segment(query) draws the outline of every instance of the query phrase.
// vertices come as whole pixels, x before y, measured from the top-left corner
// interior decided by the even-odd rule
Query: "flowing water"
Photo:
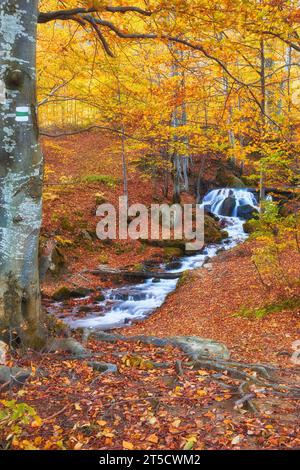
[[[141,321],[151,314],[154,310],[161,306],[165,300],[167,295],[175,289],[178,279],[149,279],[142,283],[130,284],[122,287],[103,290],[104,300],[90,305],[91,310],[82,318],[78,318],[80,306],[76,306],[71,308],[64,320],[72,328],[88,328],[105,330],[127,326],[136,321]],[[210,258],[214,257],[221,250],[227,250],[248,238],[243,229],[244,220],[236,216],[239,207],[247,205],[257,208],[257,202],[253,193],[244,189],[223,188],[210,191],[204,198],[202,204],[205,208],[219,217],[229,237],[219,244],[212,244],[207,246],[199,253],[182,257],[179,261],[179,268],[176,263],[177,269],[167,270],[171,272],[179,272],[199,268]],[[59,315],[62,310],[62,303],[56,303],[48,310]],[[166,265],[161,265],[159,269],[166,269]]]

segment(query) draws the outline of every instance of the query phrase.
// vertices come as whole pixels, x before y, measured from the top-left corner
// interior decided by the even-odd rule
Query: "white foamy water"
[[[78,312],[79,307],[73,308],[71,317],[63,320],[73,328],[87,328],[104,330],[122,327],[129,325],[134,321],[143,320],[164,303],[166,296],[176,288],[178,279],[170,280],[164,279],[160,280],[150,279],[143,283],[126,285],[120,288],[109,289],[103,292],[106,299],[95,304],[95,311],[102,307],[104,312],[99,316],[96,311],[89,312],[85,318],[78,319],[74,318]],[[167,271],[169,272],[178,272],[200,268],[207,259],[215,256],[220,249],[227,250],[244,241],[248,237],[243,230],[244,220],[236,216],[239,205],[249,205],[257,209],[257,202],[253,194],[243,189],[224,188],[211,191],[204,197],[202,204],[213,213],[217,215],[224,224],[224,228],[228,233],[229,237],[219,244],[208,245],[200,254],[185,256],[180,259],[180,268]],[[225,199],[230,196],[231,216],[223,216],[222,211]],[[61,305],[57,303],[51,310],[59,312]]]

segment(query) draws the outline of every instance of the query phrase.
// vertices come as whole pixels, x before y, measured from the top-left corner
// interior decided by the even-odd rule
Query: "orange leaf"
[[[132,450],[134,449],[134,445],[130,442],[126,441],[123,441],[122,446],[123,444],[123,448],[128,450]]]
[[[147,441],[157,444],[155,443],[158,443],[158,439],[159,440],[157,435],[156,434],[152,434],[147,437]]]

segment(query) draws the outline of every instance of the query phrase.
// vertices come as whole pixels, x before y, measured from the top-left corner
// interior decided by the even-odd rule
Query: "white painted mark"
[[[0,104],[5,104],[6,102],[6,89],[4,81],[0,79]]]
[[[20,107],[16,107],[16,121],[19,122],[27,122],[29,119],[29,107],[27,106],[22,106]]]

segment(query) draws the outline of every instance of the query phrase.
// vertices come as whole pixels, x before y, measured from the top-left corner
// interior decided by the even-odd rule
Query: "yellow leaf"
[[[123,441],[122,446],[123,444],[123,448],[128,450],[132,450],[134,449],[134,445],[130,442],[126,441]]]
[[[201,397],[203,397],[207,395],[207,391],[203,389],[199,389],[198,391],[197,389],[197,395]]]
[[[180,419],[176,419],[172,422],[172,426],[177,428],[177,426],[178,428],[181,422],[181,420]]]
[[[183,450],[192,450],[194,446],[194,445],[196,442],[197,441],[196,436],[190,436],[186,441],[185,446],[184,444]]]
[[[33,427],[40,427],[42,425],[42,421],[41,417],[37,416],[35,416],[35,418],[31,425]]]
[[[74,450],[80,450],[82,448],[83,444],[84,443],[79,442],[78,441],[74,447]]]
[[[98,420],[97,423],[99,426],[105,426],[107,423],[107,421],[103,420]]]
[[[77,411],[81,411],[82,409],[79,403],[75,403],[74,406]]]
[[[102,435],[109,438],[113,438],[114,436],[114,435],[109,428],[105,428],[102,432]]]

